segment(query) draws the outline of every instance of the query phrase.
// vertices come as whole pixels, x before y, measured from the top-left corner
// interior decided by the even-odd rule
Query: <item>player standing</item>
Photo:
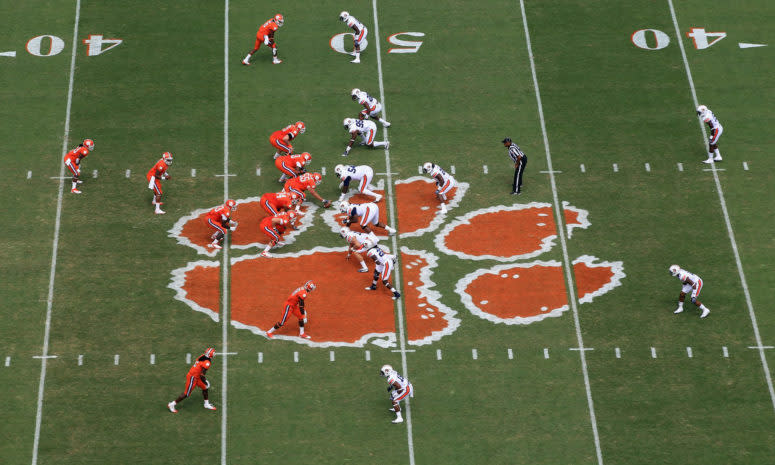
[[[390,127],[391,124],[378,115],[382,110],[382,105],[378,100],[367,93],[356,88],[351,91],[351,98],[365,108],[359,112],[358,120],[368,119],[369,117],[377,119],[384,127]]]
[[[85,139],[78,146],[67,153],[64,158],[64,164],[73,175],[72,182],[71,193],[78,194],[83,193],[76,187],[83,182],[80,179],[80,161],[87,156],[90,152],[94,150],[94,143],[92,139]]]
[[[195,387],[199,387],[202,391],[204,400],[204,408],[211,410],[217,410],[209,401],[208,392],[210,385],[205,376],[206,372],[210,367],[215,354],[214,348],[207,348],[205,352],[199,357],[190,369],[187,375],[186,386],[183,393],[175,400],[167,404],[168,409],[173,413],[178,413],[176,405],[189,396]]]
[[[406,379],[395,371],[391,365],[383,365],[380,369],[380,376],[387,378],[388,387],[387,390],[390,396],[392,407],[390,410],[395,412],[396,417],[391,423],[402,423],[403,421],[399,402],[409,397],[413,397],[414,392],[413,385]]]
[[[350,62],[355,63],[360,63],[360,48],[367,35],[368,30],[362,23],[346,11],[342,11],[340,14],[339,19],[354,31],[353,38],[354,36],[354,51],[353,53],[354,59]]]
[[[692,303],[701,311],[700,318],[705,318],[711,311],[698,300],[703,284],[702,279],[697,275],[684,270],[677,265],[671,265],[668,270],[672,276],[678,277],[682,284],[682,289],[679,296],[678,308],[673,312],[676,314],[683,312],[683,306],[686,294],[690,293]]]
[[[305,124],[301,120],[280,130],[273,132],[270,138],[270,142],[277,150],[273,158],[276,159],[283,154],[288,155],[292,154],[293,147],[289,142],[305,132],[306,128]]]
[[[231,219],[231,213],[236,211],[237,206],[234,200],[229,199],[222,205],[214,208],[206,215],[205,219],[208,225],[216,231],[211,235],[212,241],[208,246],[216,249],[221,249],[227,230],[233,231],[236,230],[238,223]]]
[[[363,194],[374,197],[374,202],[378,202],[382,199],[381,195],[369,189],[371,180],[373,179],[374,173],[373,169],[366,165],[354,166],[356,165],[344,165],[338,164],[334,170],[336,176],[341,179],[340,188],[342,193],[339,199],[340,203],[348,191],[350,182],[354,180],[360,181],[358,191]]]
[[[456,183],[455,179],[439,166],[429,162],[423,163],[423,171],[433,177],[436,183],[437,187],[435,194],[437,198],[440,202],[440,206],[442,213],[447,213],[446,203],[447,199],[446,195],[451,189],[455,187]]]
[[[360,120],[352,118],[344,118],[343,123],[346,130],[350,133],[351,137],[349,142],[342,156],[348,156],[349,153],[358,135],[360,135],[362,140],[360,145],[365,145],[370,148],[381,147],[389,148],[389,141],[375,141],[374,138],[376,134],[377,128],[374,122],[366,120]]]
[[[155,206],[155,214],[165,214],[165,211],[161,210],[160,205],[162,205],[161,198],[162,194],[161,179],[168,180],[172,177],[167,172],[168,167],[172,164],[173,158],[170,152],[164,152],[161,159],[152,167],[147,174],[148,188],[152,190],[154,194],[154,198],[151,204]]]
[[[722,160],[718,146],[718,140],[723,132],[723,128],[716,117],[713,112],[704,105],[699,105],[696,110],[699,117],[709,126],[710,132],[708,140],[708,158],[703,162],[708,164],[720,161]]]
[[[276,14],[274,17],[266,21],[257,31],[254,49],[248,53],[246,57],[242,61],[242,65],[250,65],[250,59],[255,52],[259,49],[262,43],[268,46],[272,49],[273,60],[273,64],[279,64],[283,62],[277,57],[277,49],[274,37],[275,32],[284,24],[284,17],[280,14]]]
[[[266,333],[267,337],[271,339],[274,338],[274,332],[284,325],[290,313],[298,318],[300,335],[299,336],[305,339],[311,339],[311,336],[305,332],[305,325],[307,322],[307,316],[305,306],[305,300],[310,292],[316,289],[314,282],[310,280],[302,286],[293,291],[286,301],[282,319],[278,322],[270,329]]]

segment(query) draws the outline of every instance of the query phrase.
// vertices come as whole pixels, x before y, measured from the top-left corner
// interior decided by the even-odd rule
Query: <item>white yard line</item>
[[[52,244],[52,256],[50,268],[44,335],[41,362],[41,371],[38,390],[37,405],[31,464],[37,464],[41,429],[43,404],[51,325],[54,290],[62,209],[64,184],[64,164],[60,162],[60,178],[58,186],[58,193],[54,232]],[[62,159],[66,155],[69,141],[70,123],[75,65],[76,51],[78,44],[78,35],[80,15],[80,0],[76,0],[76,6],[69,74],[69,79],[64,130],[62,145]]]
[[[586,359],[586,353],[580,326],[572,266],[570,262],[567,248],[563,208],[559,200],[546,128],[536,70],[525,9],[524,0],[520,0],[520,5],[530,64],[545,149],[547,164],[551,184],[558,236],[562,249],[569,301],[572,310],[584,381],[594,442],[598,464],[603,465],[603,460],[599,436]]]
[[[224,5],[224,107],[223,146],[224,156],[223,161],[224,203],[229,197],[229,95],[229,0],[225,0]],[[230,319],[229,310],[229,278],[230,266],[229,253],[230,239],[228,235],[224,239],[221,264],[222,295],[221,306],[219,314],[222,330],[221,352],[228,353],[228,330]],[[227,415],[228,385],[227,380],[229,355],[224,355],[221,359],[222,368],[221,387],[221,404],[219,408],[221,415],[221,465],[227,465]]]
[[[766,357],[755,313],[733,230],[724,195],[715,164],[712,164],[714,181],[728,235],[731,245],[739,277],[744,294],[749,315],[757,344],[761,362],[773,408],[775,410],[775,393],[771,374]],[[693,80],[683,43],[683,38],[681,34],[672,0],[668,0],[671,15],[686,74],[689,82],[694,108],[699,105]],[[702,130],[703,144],[707,141],[706,127],[698,117],[698,122]]]
[[[383,118],[389,121],[387,114],[387,105],[385,100],[381,56],[380,37],[377,8],[377,0],[372,0],[375,36],[375,42],[377,59],[380,100],[383,105]],[[396,301],[396,311],[398,318],[398,340],[401,353],[403,375],[410,380],[406,355],[406,340],[404,324],[404,312],[403,303],[404,295]],[[385,203],[388,207],[388,216],[391,227],[396,228],[395,207],[395,201],[393,193],[393,183],[389,149],[385,149],[386,174],[387,180]],[[409,460],[410,465],[415,465],[413,441],[411,406],[410,397],[405,397],[405,411]],[[399,265],[395,267],[394,282],[396,289],[404,294],[401,284],[401,264],[400,251],[397,246],[397,234],[391,237],[393,250],[397,256]],[[383,126],[383,139],[388,140],[388,130]]]

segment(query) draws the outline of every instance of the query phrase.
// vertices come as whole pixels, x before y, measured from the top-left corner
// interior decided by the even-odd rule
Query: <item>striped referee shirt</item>
[[[508,154],[509,156],[515,164],[519,162],[519,157],[525,157],[524,153],[522,152],[520,148],[517,144],[512,142],[510,146],[508,148]]]

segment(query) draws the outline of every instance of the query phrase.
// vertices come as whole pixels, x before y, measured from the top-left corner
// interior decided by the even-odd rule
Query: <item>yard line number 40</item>
[[[27,43],[26,48],[27,52],[34,56],[43,57],[49,57],[57,55],[63,51],[65,47],[65,43],[63,39],[59,37],[51,35],[42,35],[31,38]],[[87,39],[81,41],[87,46],[87,56],[95,56],[106,52],[122,43],[123,39],[107,39],[102,35],[89,35]]]
[[[654,29],[641,29],[634,32],[631,37],[632,43],[639,48],[647,50],[658,50],[666,48],[670,42],[669,35],[660,30]],[[691,28],[685,35],[693,40],[694,48],[698,50],[707,49],[727,36],[727,32],[709,32],[702,28]]]

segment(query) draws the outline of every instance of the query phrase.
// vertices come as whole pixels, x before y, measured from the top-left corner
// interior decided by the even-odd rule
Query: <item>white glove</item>
[[[270,40],[268,35],[264,37],[264,44],[268,46],[270,44]]]

